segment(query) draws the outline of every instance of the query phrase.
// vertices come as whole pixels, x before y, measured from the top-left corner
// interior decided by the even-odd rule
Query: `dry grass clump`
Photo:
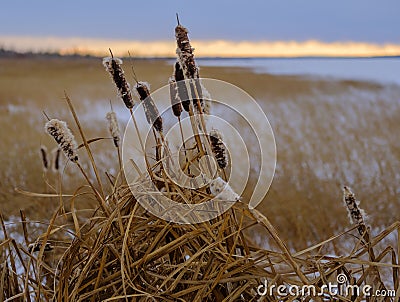
[[[134,191],[141,183],[126,183],[120,171],[115,176],[107,173],[108,183],[101,182],[90,145],[101,139],[87,140],[71,101],[65,96],[81,135],[82,145],[78,146],[74,137],[64,122],[52,119],[47,125],[47,129],[66,156],[78,167],[88,183],[68,196],[61,191],[54,196],[71,201],[71,212],[61,213],[62,203],[50,220],[45,231],[36,239],[29,232],[30,222],[21,211],[21,224],[24,243],[19,244],[9,236],[7,226],[0,215],[0,221],[4,236],[0,245],[0,301],[286,301],[297,299],[320,301],[359,301],[366,298],[343,292],[333,295],[326,289],[329,282],[337,285],[336,278],[345,276],[344,285],[370,285],[375,290],[394,289],[396,297],[386,298],[385,301],[398,301],[400,295],[398,254],[400,246],[383,245],[389,236],[399,236],[400,222],[396,223],[375,236],[371,234],[353,194],[348,188],[344,188],[344,199],[351,215],[353,228],[301,251],[291,251],[281,239],[277,231],[267,218],[256,209],[247,207],[245,200],[234,203],[232,208],[211,220],[195,224],[176,224],[155,216],[141,206]],[[176,106],[180,101],[191,118],[195,144],[194,151],[185,153],[184,172],[192,175],[200,170],[199,159],[206,155],[213,156],[218,166],[209,184],[196,190],[178,185],[169,178],[159,159],[152,165],[147,157],[147,172],[156,189],[181,204],[206,202],[217,196],[221,202],[230,203],[241,198],[226,183],[227,156],[220,134],[215,131],[208,132],[202,114],[202,89],[186,29],[179,24],[176,30],[179,62],[175,67],[175,78],[171,82],[171,102]],[[147,120],[153,127],[157,143],[168,153],[168,145],[163,136],[163,123],[146,84],[138,81],[135,87],[145,108]],[[121,66],[122,60],[112,57],[104,61],[119,91],[119,95],[131,113],[134,103]],[[83,220],[75,209],[74,200],[81,195],[96,199],[98,206],[89,219]],[[337,240],[347,241],[352,250],[349,254],[323,255],[324,247]],[[286,296],[276,291],[276,286],[314,286],[316,293],[302,293]],[[249,236],[256,227],[262,227],[270,245],[268,249],[257,247]],[[118,124],[115,113],[109,115],[111,135],[120,161]],[[77,155],[80,148],[86,152],[97,183],[92,181]],[[258,290],[267,283],[269,293],[263,297]],[[159,192],[145,191],[140,193],[155,199]],[[184,112],[176,107],[173,113],[179,118]],[[368,301],[378,301],[377,297],[369,297]],[[177,75],[177,68],[183,72]]]
[[[211,221],[193,225],[173,224],[150,214],[137,203],[128,186],[124,185],[118,187],[108,200],[113,209],[108,217],[98,212],[87,222],[81,225],[77,223],[71,228],[75,238],[63,248],[63,252],[51,266],[47,264],[48,242],[43,245],[46,235],[60,233],[60,227],[51,222],[47,233],[38,239],[41,245],[35,245],[36,249],[29,251],[30,246],[18,245],[8,236],[4,224],[5,238],[0,249],[1,265],[2,299],[28,300],[28,294],[35,301],[230,301],[255,301],[262,298],[266,301],[285,301],[274,289],[271,296],[260,297],[257,292],[258,287],[266,282],[270,285],[313,285],[319,291],[330,282],[335,284],[338,274],[347,275],[348,284],[370,285],[375,289],[399,289],[397,247],[379,246],[391,233],[399,235],[400,223],[394,224],[367,242],[361,238],[352,240],[358,225],[342,233],[316,245],[295,253],[288,250],[267,218],[256,210],[250,210],[242,203],[235,204],[229,213]],[[253,245],[250,238],[245,237],[243,233],[252,229],[257,225],[261,225],[272,243],[270,249],[261,249]],[[321,255],[324,246],[335,240],[347,240],[355,246],[349,255]],[[386,269],[391,272],[391,277],[385,280],[386,285],[380,281],[380,271]],[[356,296],[342,294],[335,297],[345,301],[359,301]],[[371,250],[378,247],[380,253],[371,261]],[[398,301],[393,297],[382,300],[372,298],[368,301]],[[325,299],[333,301],[325,287]],[[322,297],[314,296],[315,301],[322,301]],[[20,271],[16,273],[18,265]]]

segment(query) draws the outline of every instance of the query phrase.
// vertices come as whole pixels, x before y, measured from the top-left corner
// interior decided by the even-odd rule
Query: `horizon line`
[[[400,55],[400,44],[390,43],[383,44],[364,42],[347,41],[325,42],[316,40],[298,41],[243,41],[221,40],[194,40],[190,41],[195,50],[196,58],[265,58],[328,57],[345,58],[350,57],[392,57]],[[109,55],[108,48],[112,49],[114,54],[124,57],[128,57],[128,50],[134,57],[151,58],[171,58],[175,57],[176,44],[174,40],[157,40],[151,41],[107,39],[72,37],[67,38],[51,36],[12,36],[0,35],[0,48],[26,53],[57,53],[61,55],[88,55],[101,57]]]

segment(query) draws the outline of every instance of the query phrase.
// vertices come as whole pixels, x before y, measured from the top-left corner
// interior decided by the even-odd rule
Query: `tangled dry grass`
[[[9,234],[7,226],[1,217],[4,239],[0,244],[0,301],[292,301],[296,299],[308,301],[398,301],[400,296],[398,255],[400,251],[399,236],[400,222],[395,223],[377,235],[372,236],[353,193],[346,187],[344,191],[344,201],[349,209],[353,227],[306,249],[296,252],[289,249],[269,220],[257,210],[248,207],[245,201],[236,203],[226,212],[211,220],[195,224],[178,224],[169,222],[153,215],[139,204],[130,184],[126,183],[120,171],[117,175],[107,174],[108,182],[103,184],[96,168],[95,157],[90,146],[100,139],[87,140],[71,101],[65,96],[79,130],[82,144],[64,144],[60,146],[67,156],[73,154],[72,161],[85,177],[87,183],[68,196],[59,189],[58,194],[41,195],[60,198],[60,205],[47,224],[47,230],[34,239],[30,233],[30,223],[22,210],[20,222],[25,244],[18,244]],[[207,136],[199,136],[199,130],[206,130],[202,114],[202,95],[186,30],[178,24],[178,42],[180,63],[191,89],[196,92],[193,102],[186,103],[189,116],[199,121],[192,123],[198,155],[187,155],[185,170],[198,170],[198,158],[205,154],[213,154],[211,142]],[[164,175],[160,162],[158,146],[166,147],[162,132],[162,121],[158,114],[154,103],[148,102],[148,122],[155,128],[154,135],[157,143],[155,162],[146,161],[148,170],[158,189],[168,188],[167,192],[178,201],[188,200],[194,203],[202,203],[214,197],[209,187],[195,190],[180,187]],[[390,297],[357,295],[352,292],[340,292],[335,295],[328,291],[329,283],[337,283],[338,276],[345,277],[343,285],[372,286],[371,293],[382,292],[395,293]],[[82,196],[98,201],[98,206],[90,218],[84,219],[75,208],[75,199]],[[322,253],[324,247],[334,241],[347,241],[352,248],[349,254],[326,255]],[[120,95],[130,111],[133,102],[127,82],[121,80],[123,72],[113,73]],[[252,230],[260,226],[272,245],[267,249],[256,247],[251,238]],[[298,293],[286,296],[276,290],[278,286],[314,286],[316,293]],[[94,182],[75,155],[77,148],[87,152],[94,175]],[[121,167],[119,146],[116,134],[112,139],[117,150],[117,162]],[[268,294],[261,295],[258,288],[268,283]],[[219,165],[218,176],[225,177],[223,169],[227,165]],[[139,96],[144,103],[149,96],[147,87],[144,95]],[[222,152],[217,155],[218,164],[224,161]],[[115,59],[114,68],[120,68],[119,60]],[[390,244],[386,243],[388,238],[397,238]],[[110,58],[106,60],[113,66],[114,58]],[[64,204],[68,202],[68,211],[64,212]],[[66,140],[57,135],[59,143]],[[28,197],[38,195],[26,193]],[[144,86],[137,83],[136,88]]]

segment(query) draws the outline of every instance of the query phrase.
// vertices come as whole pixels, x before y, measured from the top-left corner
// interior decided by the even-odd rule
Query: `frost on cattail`
[[[194,48],[192,48],[188,37],[188,30],[184,27],[182,25],[178,24],[175,29],[175,34],[178,48],[177,49],[177,53],[180,64],[184,72],[185,77],[191,79],[198,78],[198,69],[195,62],[193,52]]]
[[[163,132],[163,127],[162,118],[160,115],[158,110],[150,94],[150,91],[149,84],[145,82],[136,82],[138,83],[134,86],[138,94],[140,99],[143,103],[144,113],[145,111],[146,118],[149,124],[153,126],[155,130],[159,132]]]
[[[348,212],[348,216],[351,224],[355,225],[359,225],[359,226],[358,230],[361,235],[364,233],[365,229],[365,225],[364,221],[365,217],[365,213],[364,210],[359,207],[360,202],[356,200],[355,195],[347,186],[344,186],[343,190],[344,194],[344,202],[346,206]]]
[[[119,96],[121,97],[125,105],[129,109],[133,109],[134,103],[131,92],[130,87],[125,77],[123,69],[121,68],[122,60],[118,58],[110,57],[104,57],[103,60],[103,64],[107,72],[109,73],[117,88]]]
[[[41,247],[42,247],[42,243],[38,242],[36,242],[28,245],[28,252],[31,253],[40,251]],[[48,242],[47,241],[44,248],[44,252],[52,251],[54,248],[52,244]]]
[[[57,147],[52,150],[53,163],[52,166],[53,172],[58,172],[60,168],[60,158],[61,150]]]
[[[219,199],[221,200],[232,201],[238,201],[240,200],[240,196],[232,189],[228,183],[224,181],[221,177],[217,177],[216,179],[212,180],[210,184],[210,188],[211,194],[215,196]]]
[[[183,71],[179,62],[177,61],[174,66],[174,75],[176,83],[177,83],[178,95],[182,103],[183,109],[187,112],[189,112],[190,105],[190,101],[188,91],[186,86],[185,79]]]
[[[188,30],[184,27],[182,25],[178,24],[175,29],[175,34],[178,48],[177,49],[178,62],[183,72],[184,78],[189,79],[194,79],[194,86],[192,83],[190,86],[194,106],[198,113],[200,111],[199,107],[203,107],[203,103],[202,88],[199,79],[199,70],[196,65],[193,52],[195,50],[191,46],[188,36]]]
[[[109,131],[113,139],[114,144],[118,149],[119,145],[120,137],[120,132],[118,123],[116,115],[117,114],[113,111],[106,113],[106,117],[108,121],[109,125]]]
[[[182,106],[181,101],[178,94],[177,84],[174,78],[172,76],[169,80],[169,85],[170,97],[172,108],[173,113],[176,117],[180,117],[182,112]]]
[[[42,161],[43,169],[44,172],[47,172],[49,168],[49,164],[47,150],[46,146],[42,145],[40,147],[40,153]]]
[[[190,87],[193,100],[193,104],[196,112],[199,113],[200,113],[200,108],[202,109],[201,112],[203,112],[204,105],[203,98],[202,86],[200,82],[200,79],[197,78],[193,80],[194,81],[194,85],[193,82],[190,83]]]
[[[78,146],[72,133],[65,122],[57,119],[52,119],[45,124],[45,129],[47,133],[53,137],[61,149],[64,153],[72,162],[78,162],[77,148]]]
[[[207,89],[201,84],[202,92],[203,103],[202,104],[202,110],[205,115],[210,115],[211,107],[211,103],[212,101],[211,96]]]
[[[227,158],[225,146],[223,143],[223,140],[222,135],[218,130],[212,129],[209,134],[211,145],[212,150],[217,161],[219,167],[222,169],[226,168],[227,164]]]

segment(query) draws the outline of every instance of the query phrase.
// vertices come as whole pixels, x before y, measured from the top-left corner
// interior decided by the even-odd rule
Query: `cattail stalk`
[[[45,126],[47,133],[53,137],[57,143],[59,148],[58,149],[62,150],[68,159],[77,164],[78,164],[78,160],[77,149],[78,146],[74,137],[71,131],[67,126],[66,122],[56,119],[52,119],[47,122]],[[60,195],[60,208],[59,208],[61,212],[66,213],[63,205],[62,197]],[[58,181],[59,181],[60,190],[61,192],[61,184],[60,173]]]
[[[178,57],[178,63],[175,67],[175,72],[181,68],[183,72],[184,78],[189,80],[189,84],[191,96],[196,113],[199,113],[197,117],[201,120],[197,123],[193,121],[193,127],[198,127],[194,124],[197,124],[200,129],[203,133],[207,133],[203,116],[203,94],[199,76],[199,72],[194,59],[194,48],[192,48],[188,35],[188,30],[180,24],[178,19],[178,24],[175,29],[175,35],[177,43],[177,48],[176,52]],[[194,129],[195,133],[195,137],[197,144],[200,149],[201,153],[205,153],[201,144],[201,140],[197,133],[198,131]],[[210,153],[210,143],[207,136],[205,147],[208,153]],[[192,115],[191,111],[189,106],[189,114]]]
[[[89,158],[91,162],[92,166],[99,188],[100,192],[96,189],[86,173],[83,168],[80,164],[77,157],[75,162],[77,166],[80,170],[85,179],[93,191],[98,202],[100,206],[104,213],[109,217],[110,213],[103,197],[104,196],[104,192],[102,184],[96,164],[92,153],[90,149],[89,144],[84,134],[83,129],[81,125],[73,105],[69,97],[65,91],[65,98],[67,103],[78,129]]]
[[[128,109],[132,109],[134,107],[134,103],[131,92],[130,87],[125,77],[124,72],[121,66],[123,63],[121,59],[113,57],[111,52],[111,57],[107,57],[103,58],[103,64],[106,70],[110,75],[116,86],[118,91],[118,95],[119,95]]]
[[[357,229],[367,247],[369,259],[372,262],[376,262],[376,258],[374,250],[371,244],[370,236],[370,232],[365,223],[365,219],[366,215],[363,209],[359,207],[360,202],[356,200],[355,195],[348,186],[344,186],[343,190],[344,196],[344,202],[348,211],[348,214],[351,224],[357,225]],[[367,281],[366,279],[367,284],[373,284],[373,291],[374,288],[382,290],[387,290],[382,280],[379,269],[375,265],[370,268],[374,272],[373,275],[368,276]]]
[[[78,161],[77,148],[78,146],[72,133],[65,122],[57,119],[52,119],[45,124],[46,132],[55,139],[60,148],[64,153],[71,161],[76,163]]]
[[[359,207],[360,202],[356,200],[355,195],[347,186],[344,186],[343,190],[344,196],[344,202],[346,206],[348,212],[348,216],[351,224],[359,226],[358,227],[358,231],[362,236],[365,234],[366,230],[365,221],[364,223],[365,214],[364,210]]]
[[[136,120],[133,114],[134,101],[131,92],[130,87],[125,77],[124,72],[121,66],[123,62],[118,58],[114,58],[112,53],[110,49],[111,57],[107,57],[103,59],[103,64],[106,69],[109,73],[115,84],[117,88],[119,96],[121,97],[124,102],[125,106],[129,109],[136,131],[138,135],[140,144],[145,157],[146,164],[149,171],[150,171],[150,167],[147,160],[144,147],[138,128]]]
[[[188,30],[180,24],[178,19],[178,24],[175,29],[175,35],[177,43],[177,49],[176,51],[178,59],[178,64],[175,64],[175,76],[181,68],[184,79],[190,80],[188,82],[191,96],[189,99],[193,100],[194,111],[189,101],[189,110],[184,109],[188,111],[190,116],[195,139],[198,149],[201,154],[210,154],[212,152],[209,139],[206,134],[204,148],[197,127],[203,133],[207,133],[207,132],[203,115],[203,95],[201,83],[199,77],[199,72],[194,57],[194,48],[191,46],[188,35]],[[207,158],[207,165],[211,171],[211,164]],[[185,108],[185,104],[182,101],[182,103]],[[183,82],[186,86],[187,83]],[[177,77],[176,80],[178,82]]]
[[[182,125],[180,117],[182,112],[182,103],[179,95],[178,86],[176,81],[173,76],[169,79],[170,97],[172,108],[172,110],[174,114],[178,119],[183,147],[184,149],[184,154],[186,163],[188,166],[188,172],[190,175],[189,161],[187,155],[186,146],[183,132]]]
[[[177,61],[174,66],[174,75],[177,86],[178,95],[181,101],[183,107],[185,111],[189,113],[191,122],[192,124],[192,129],[197,130],[195,125],[196,123],[193,119],[193,110],[191,109],[191,105],[189,93],[186,84],[184,72],[179,61]],[[195,134],[194,132],[197,148],[198,148],[200,152],[204,154],[204,151],[202,146],[200,138],[196,130]]]

